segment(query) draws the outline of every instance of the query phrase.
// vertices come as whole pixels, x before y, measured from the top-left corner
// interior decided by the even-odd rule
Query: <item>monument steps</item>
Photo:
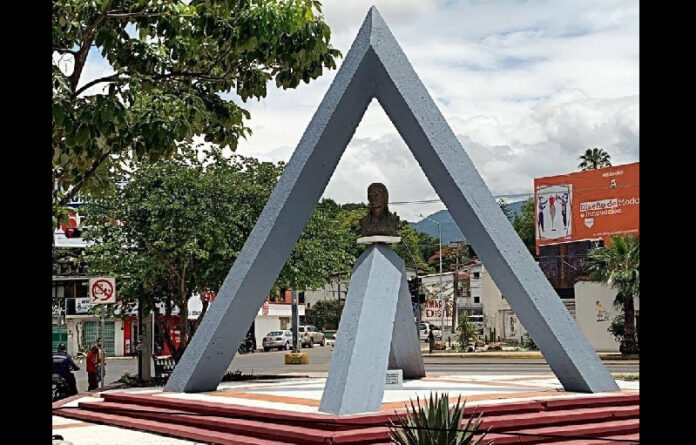
[[[177,409],[156,408],[115,403],[105,402],[79,403],[80,408],[86,409],[98,412],[112,412],[118,415],[167,423],[175,423],[181,425],[204,428],[220,432],[244,435],[248,435],[250,431],[254,431],[253,437],[264,439],[282,441],[277,443],[287,443],[287,439],[299,443],[323,444],[328,443],[329,432],[298,426],[275,424],[275,428],[269,428],[269,423],[258,420],[234,419],[226,417],[203,415],[194,412]]]
[[[108,413],[98,412],[76,408],[65,408],[60,411],[61,416],[77,419],[100,424],[123,427],[131,429],[158,433],[168,436],[225,445],[287,445],[287,442],[272,441],[256,438],[254,434],[248,435],[242,435],[212,431],[208,429],[148,420]]]
[[[345,416],[338,416],[320,413],[307,413],[258,408],[233,404],[196,401],[150,394],[131,394],[115,392],[101,394],[104,401],[80,402],[77,408],[61,408],[53,412],[57,415],[92,422],[125,427],[211,443],[268,445],[293,444],[365,444],[388,443],[388,427],[371,425],[385,423],[396,418],[395,412],[378,412]],[[638,440],[639,424],[639,394],[612,394],[541,400],[465,407],[465,418],[474,412],[482,412],[483,427],[495,430],[485,436],[485,441],[494,440],[496,445],[516,443],[572,445],[591,442],[575,439],[580,436],[614,439]],[[540,437],[533,434],[559,435],[568,437]],[[592,445],[606,442],[591,440]],[[504,433],[521,433],[525,435],[513,435]]]

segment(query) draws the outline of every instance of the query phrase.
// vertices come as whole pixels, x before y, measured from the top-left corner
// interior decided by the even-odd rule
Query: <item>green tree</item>
[[[167,344],[177,361],[209,306],[204,301],[202,313],[190,329],[187,320],[187,303],[192,296],[203,291],[219,289],[259,216],[283,169],[283,165],[237,156],[226,159],[213,152],[212,157],[199,161],[194,154],[187,152],[168,161],[141,166],[132,176],[124,187],[113,195],[94,201],[87,206],[87,223],[92,226],[85,236],[94,243],[85,250],[90,273],[116,276],[119,280],[119,292],[124,298],[118,306],[123,314],[135,305],[139,294],[144,295],[144,309],[158,312],[157,303],[162,304],[161,340]],[[337,267],[347,267],[351,258],[344,252],[338,227],[321,213],[315,211],[274,287],[311,285],[328,281],[328,272]],[[176,307],[180,316],[181,345],[175,348],[165,329]]]
[[[297,290],[314,289],[324,286],[333,274],[340,272],[349,272],[355,259],[352,253],[352,246],[356,243],[351,233],[341,228],[331,216],[331,211],[326,209],[324,205],[320,204],[315,209],[277,280],[274,289],[281,289],[288,288]]]
[[[442,262],[443,272],[455,270],[457,264],[462,265],[470,259],[470,245],[467,243],[460,243],[455,246],[451,245],[444,245],[441,252],[442,256]],[[434,269],[439,270],[439,259],[440,251],[436,250],[428,260],[428,264]]]
[[[578,158],[582,162],[577,166],[583,171],[602,168],[611,166],[610,155],[604,150],[600,148],[594,148],[590,149],[587,149],[585,153]]]
[[[534,197],[531,197],[522,204],[520,213],[515,215],[512,223],[513,227],[520,237],[525,245],[533,256],[536,252],[535,239],[535,204]]]
[[[394,251],[402,258],[407,266],[415,269],[419,269],[428,271],[432,271],[422,254],[422,249],[420,249],[420,238],[417,233],[413,228],[409,222],[401,220],[398,230],[398,236],[401,237],[401,242],[392,246]]]
[[[224,93],[234,94],[242,100],[266,97],[268,83],[274,80],[277,87],[294,88],[302,81],[307,83],[321,75],[324,68],[333,69],[340,52],[330,46],[330,31],[321,14],[321,4],[314,0],[142,0],[54,0],[52,4],[52,46],[54,61],[52,69],[53,108],[52,133],[53,227],[67,215],[65,205],[80,191],[90,197],[113,191],[112,171],[120,169],[123,159],[155,161],[173,155],[181,144],[191,143],[193,136],[203,136],[207,142],[235,150],[239,138],[251,134],[243,119],[250,119],[249,113]],[[88,55],[100,53],[114,72],[86,82],[85,70]],[[68,59],[72,60],[68,69],[62,69]]]
[[[428,259],[432,257],[437,251],[439,247],[439,242],[438,238],[432,236],[424,232],[416,232],[418,240],[418,246],[421,253],[422,258]]]
[[[629,354],[638,353],[639,349],[637,341],[635,323],[634,298],[639,297],[639,271],[640,265],[639,260],[640,249],[639,238],[631,236],[611,236],[609,246],[595,248],[589,251],[584,267],[592,278],[599,281],[605,282],[617,291],[614,303],[616,307],[621,307],[624,318],[624,326],[620,349],[623,354]]]
[[[509,221],[512,222],[514,218],[515,214],[514,216],[512,209],[509,208],[508,203],[502,198],[498,198],[498,203],[501,209]]]
[[[305,322],[303,323],[320,327],[324,330],[337,330],[338,328],[342,308],[339,305],[338,300],[320,300],[305,310]]]

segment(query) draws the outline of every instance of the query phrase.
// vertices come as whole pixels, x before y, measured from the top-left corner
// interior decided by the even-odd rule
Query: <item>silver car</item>
[[[305,326],[299,326],[298,329],[299,342],[301,345],[301,347],[312,347],[317,343],[321,345],[322,347],[325,346],[326,342],[324,334],[314,326],[309,325]]]
[[[263,349],[267,352],[272,349],[276,348],[280,350],[290,350],[292,347],[292,331],[288,330],[279,330],[277,331],[271,331],[263,338],[262,343]]]

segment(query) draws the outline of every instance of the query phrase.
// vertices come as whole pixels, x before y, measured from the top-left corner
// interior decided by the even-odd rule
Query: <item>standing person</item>
[[[548,199],[550,217],[551,219],[551,226],[552,226],[551,230],[554,231],[556,230],[554,226],[554,222],[556,211],[555,202],[556,198],[554,196],[550,196]]]
[[[90,349],[86,357],[86,370],[88,374],[88,392],[98,387],[97,383],[98,383],[97,373],[99,368],[99,348],[95,345],[90,348]]]
[[[73,395],[78,393],[76,386],[76,381],[74,376],[71,371],[76,371],[81,369],[76,365],[72,358],[67,352],[66,345],[61,343],[58,347],[56,352],[52,356],[52,374],[58,374],[67,382],[69,390],[69,395]]]
[[[429,352],[431,355],[434,347],[434,343],[435,339],[434,340],[433,328],[431,324],[429,331],[428,337],[429,347]]]
[[[97,382],[101,381],[105,374],[105,370],[102,367],[102,362],[104,367],[106,366],[105,357],[105,353],[102,347],[102,340],[99,336],[96,341],[96,346],[98,349],[97,373]]]

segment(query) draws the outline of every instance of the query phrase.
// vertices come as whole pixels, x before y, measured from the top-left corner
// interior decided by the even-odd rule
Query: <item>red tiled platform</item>
[[[118,426],[218,444],[246,444],[263,445],[298,444],[365,444],[388,443],[388,428],[380,426],[397,417],[395,413],[382,412],[348,416],[339,416],[317,413],[303,413],[155,396],[144,394],[115,393],[103,393],[104,402],[80,402],[78,408],[62,408],[53,410],[55,415],[97,423]],[[494,440],[495,445],[518,443],[553,443],[561,445],[617,443],[610,440],[586,440],[579,437],[632,440],[639,441],[639,394],[614,393],[613,395],[580,397],[473,406],[467,406],[465,413],[467,417],[475,410],[484,414],[482,428],[491,429],[484,441]],[[558,437],[535,436],[539,434]]]

